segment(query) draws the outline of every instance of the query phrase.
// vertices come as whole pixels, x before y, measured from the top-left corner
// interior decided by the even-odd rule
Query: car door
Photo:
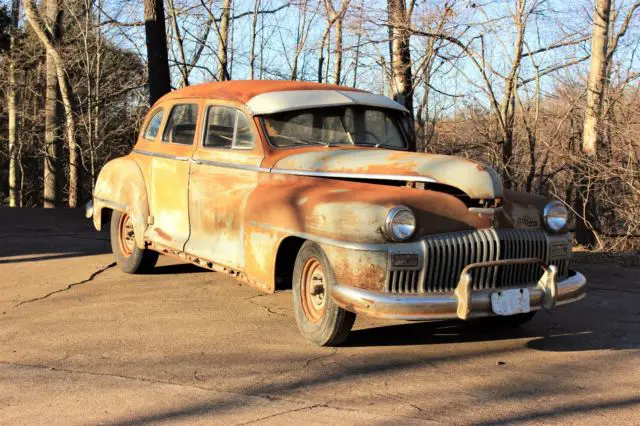
[[[262,146],[258,142],[258,131],[252,118],[241,106],[220,101],[207,103],[203,112],[203,123],[202,136],[192,160],[190,180],[189,205],[191,232],[185,251],[196,256],[236,269],[244,269],[244,210],[248,197],[257,186],[260,173],[265,172],[260,167],[263,157]]]
[[[150,225],[147,231],[148,239],[171,248],[182,251],[190,233],[189,218],[189,176],[191,164],[190,160],[195,148],[195,141],[198,135],[200,102],[196,101],[177,101],[166,107],[168,114],[162,133],[161,142],[158,150],[154,153],[151,168],[150,203]]]

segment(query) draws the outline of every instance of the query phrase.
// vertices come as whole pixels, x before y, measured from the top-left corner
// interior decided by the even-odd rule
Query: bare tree
[[[149,103],[152,105],[162,96],[171,90],[171,85],[168,61],[168,54],[166,40],[166,35],[164,5],[162,0],[144,0],[144,13],[148,68],[149,98]]]
[[[16,99],[16,44],[17,32],[19,20],[19,0],[13,0],[10,18],[9,39],[9,63],[7,97],[8,129],[9,170],[9,203],[10,207],[18,207],[22,205],[20,189],[18,185],[18,163],[17,128]]]
[[[627,31],[634,13],[640,6],[640,2],[634,3],[629,10],[618,33],[614,35],[610,33],[612,23],[610,18],[616,13],[611,0],[596,0],[593,21],[593,26],[590,69],[587,86],[587,103],[584,116],[582,149],[585,154],[592,157],[597,156],[597,145],[601,135],[602,113],[605,90],[609,84],[611,71],[610,64],[620,41]]]
[[[218,33],[218,51],[217,55],[219,63],[217,77],[219,81],[227,80],[231,79],[228,69],[228,48],[229,26],[232,4],[232,0],[223,0],[222,7],[222,11]]]
[[[76,137],[75,124],[72,105],[73,93],[66,74],[61,56],[53,42],[59,40],[49,30],[45,25],[40,15],[31,2],[31,0],[23,0],[23,7],[27,18],[36,35],[47,51],[47,74],[49,77],[49,58],[51,58],[52,67],[56,75],[64,109],[67,144],[69,151],[69,173],[68,206],[74,208],[78,206],[78,192],[79,182],[78,177],[79,167],[78,169],[79,161]]]
[[[46,82],[45,101],[45,128],[44,143],[45,147],[44,170],[44,208],[54,208],[59,201],[59,193],[58,195],[59,182],[58,182],[60,149],[57,129],[58,119],[58,81],[53,57],[47,49],[46,51],[45,78]],[[44,5],[47,18],[51,32],[52,44],[59,37],[61,16],[59,8],[59,2],[56,0],[46,0]]]
[[[252,81],[255,77],[255,61],[256,57],[255,52],[256,40],[257,30],[258,14],[260,6],[260,0],[254,0],[254,6],[252,16],[251,34],[249,63],[250,67],[250,78]]]
[[[414,1],[410,0],[409,6],[405,6],[405,0],[388,0],[388,16],[390,41],[389,42],[393,83],[391,89],[392,97],[398,102],[402,104],[411,112],[413,118],[413,81],[412,77],[410,43],[410,33],[409,29],[414,5]]]
[[[598,127],[600,120],[603,101],[603,83],[606,72],[606,62],[608,46],[609,19],[610,19],[611,0],[595,0],[594,21],[591,52],[591,60],[589,76],[587,88],[587,102],[584,119],[583,130],[583,152],[590,156],[596,156],[596,147],[598,136]]]
[[[319,40],[320,44],[319,48],[318,67],[318,82],[323,82],[323,68],[325,59],[324,50],[327,44],[331,30],[335,25],[335,45],[334,68],[333,82],[336,84],[341,84],[342,78],[343,37],[343,21],[349,5],[350,0],[341,0],[340,9],[336,10],[332,0],[324,0],[325,11],[327,22],[323,35]]]
[[[318,12],[317,7],[312,10],[311,16],[307,16],[309,5],[309,0],[300,0],[298,7],[299,14],[298,15],[298,22],[296,30],[295,45],[293,56],[293,58],[290,62],[291,69],[290,80],[297,80],[299,77],[299,66],[300,58],[309,36],[311,25],[313,24],[315,17]]]

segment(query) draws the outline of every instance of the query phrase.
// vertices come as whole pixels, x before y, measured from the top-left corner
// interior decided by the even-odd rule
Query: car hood
[[[491,168],[459,157],[378,149],[328,149],[293,153],[277,161],[272,168],[272,172],[333,178],[348,178],[381,180],[421,181],[449,185],[459,189],[474,199],[491,199],[503,196],[503,187],[497,172]]]

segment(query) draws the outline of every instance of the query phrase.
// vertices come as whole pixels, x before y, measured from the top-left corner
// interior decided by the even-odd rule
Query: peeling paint
[[[315,240],[327,255],[338,284],[376,292],[383,291],[388,271],[389,251],[395,245],[386,239],[382,231],[389,209],[405,205],[416,215],[416,233],[409,239],[415,246],[427,235],[496,227],[512,228],[541,226],[540,213],[547,202],[546,198],[504,190],[496,172],[492,168],[464,159],[448,156],[387,150],[368,147],[307,147],[276,150],[266,142],[258,117],[248,121],[256,145],[246,150],[204,148],[201,144],[206,108],[211,104],[231,106],[251,116],[244,103],[250,98],[247,93],[237,93],[230,89],[243,87],[255,95],[259,90],[251,84],[224,84],[205,93],[189,88],[164,97],[157,104],[168,112],[175,103],[194,102],[200,106],[193,146],[162,143],[159,135],[153,142],[140,137],[132,154],[109,162],[99,175],[94,196],[94,225],[102,228],[101,209],[128,210],[133,220],[137,245],[211,269],[231,274],[266,292],[275,291],[276,258],[283,242],[296,238]],[[302,84],[306,90],[326,87]],[[384,178],[392,175],[402,177],[391,182]],[[298,84],[290,82],[272,86],[287,87]],[[301,173],[279,174],[272,171],[296,171]],[[343,174],[339,176],[321,176],[324,172]],[[318,176],[303,175],[309,172],[317,172]],[[442,186],[430,185],[431,179]]]

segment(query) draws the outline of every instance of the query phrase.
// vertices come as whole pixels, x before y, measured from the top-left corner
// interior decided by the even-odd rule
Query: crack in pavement
[[[316,357],[311,358],[307,360],[302,368],[302,369],[306,369],[311,363],[320,359],[332,357],[338,353],[338,348],[333,348],[332,352],[328,354],[324,354]]]
[[[14,308],[16,308],[27,303],[38,301],[45,299],[55,294],[66,291],[74,287],[91,281],[99,275],[112,267],[116,266],[116,262],[113,262],[99,269],[90,275],[88,278],[81,281],[69,284],[67,287],[53,291],[43,296],[27,300],[14,305]]]
[[[285,414],[302,411],[309,410],[316,408],[332,408],[325,404],[314,404],[312,405],[308,405],[300,408],[292,409],[287,410],[259,418],[242,423],[239,423],[239,425],[245,425],[262,421],[268,419],[280,416]]]
[[[273,311],[270,307],[259,304],[252,300],[255,298],[262,297],[270,295],[271,294],[260,294],[244,299],[248,301],[252,304],[261,308],[265,309],[268,313],[269,314],[278,315],[276,316],[286,317],[286,315],[278,312]]]
[[[147,377],[131,376],[113,373],[104,373],[50,366],[39,364],[27,364],[4,361],[0,361],[0,366],[2,365],[10,367],[45,370],[69,374],[76,374],[92,376],[107,377],[118,379],[135,381],[152,384],[181,387],[182,388],[197,390],[227,396],[236,396],[263,399],[273,402],[286,402],[305,406],[297,409],[276,413],[273,416],[285,414],[290,411],[297,411],[319,407],[334,409],[339,411],[343,411],[365,413],[374,413],[385,416],[389,414],[382,411],[365,411],[361,409],[346,407],[328,402],[324,403],[315,403],[312,401],[258,393],[222,390],[214,387],[209,387],[201,385],[183,383],[172,381],[160,380]],[[403,415],[397,415],[401,418],[421,419],[420,417]],[[255,422],[263,419],[257,419],[247,422],[250,423]]]

